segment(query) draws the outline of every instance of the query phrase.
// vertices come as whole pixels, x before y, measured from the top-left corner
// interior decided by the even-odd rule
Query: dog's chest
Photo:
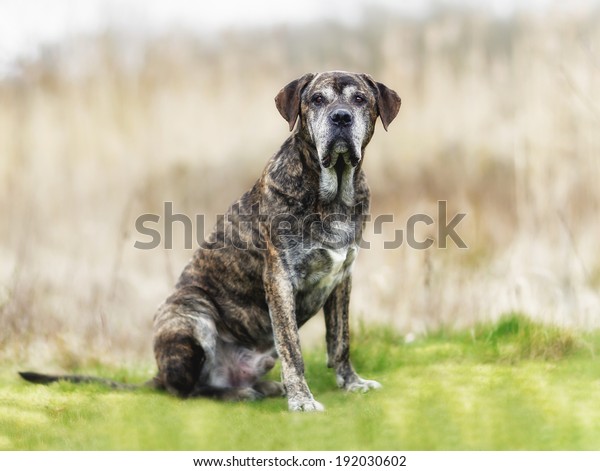
[[[347,248],[340,248],[332,249],[324,248],[314,249],[306,254],[299,274],[300,276],[299,284],[300,290],[304,290],[325,289],[331,286],[337,285],[341,280],[346,270],[354,261],[356,248],[354,246]]]
[[[300,262],[296,267],[295,274],[297,290],[296,305],[297,319],[300,325],[315,314],[322,307],[332,291],[350,272],[358,251],[357,246],[353,244],[349,246],[338,248],[327,248],[323,247],[304,250]]]

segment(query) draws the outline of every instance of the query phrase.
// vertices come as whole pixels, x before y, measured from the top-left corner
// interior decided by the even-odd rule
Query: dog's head
[[[308,136],[316,148],[320,164],[324,169],[335,165],[341,155],[345,164],[355,167],[361,162],[364,149],[372,137],[376,120],[379,115],[385,130],[398,113],[401,101],[396,93],[383,84],[375,81],[368,74],[359,74],[337,71],[314,74],[309,73],[293,81],[284,87],[275,98],[276,106],[283,117],[288,121],[291,132],[300,116],[300,132]]]

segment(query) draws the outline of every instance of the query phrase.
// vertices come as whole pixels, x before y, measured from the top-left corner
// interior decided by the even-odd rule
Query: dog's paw
[[[288,399],[288,407],[290,411],[320,412],[324,411],[325,409],[323,405],[312,398],[305,398],[301,399]]]
[[[264,380],[256,383],[253,387],[254,389],[266,397],[280,397],[285,396],[285,389],[282,384],[282,383],[274,381]]]
[[[347,391],[352,392],[360,392],[365,393],[372,389],[380,389],[383,387],[379,382],[371,380],[366,380],[357,376],[347,381],[342,377],[338,376],[337,381],[339,387]]]
[[[241,388],[233,388],[228,391],[223,397],[223,399],[235,402],[242,401],[255,401],[264,398],[264,395],[260,392],[250,387],[245,387]]]

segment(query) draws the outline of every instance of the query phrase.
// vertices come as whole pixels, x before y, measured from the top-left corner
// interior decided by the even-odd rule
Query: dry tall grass
[[[205,215],[208,223],[257,178],[265,162],[287,136],[287,127],[274,108],[273,97],[280,87],[305,71],[342,69],[368,72],[398,91],[404,103],[388,134],[379,125],[365,163],[373,193],[373,215],[392,213],[396,223],[386,225],[386,235],[367,235],[373,246],[361,253],[356,267],[352,307],[355,316],[395,326],[403,332],[419,333],[441,326],[466,326],[514,309],[548,322],[591,328],[600,326],[600,258],[597,239],[600,233],[600,14],[590,10],[579,16],[546,13],[500,21],[475,13],[442,12],[424,21],[408,21],[383,12],[371,15],[358,30],[328,24],[260,31],[230,31],[213,40],[175,32],[161,38],[145,38],[112,31],[100,37],[81,37],[45,50],[38,61],[22,64],[22,74],[0,81],[0,359],[34,363],[56,362],[67,369],[99,357],[102,361],[150,360],[151,319],[156,305],[164,299],[192,251],[184,249],[182,236],[175,239],[175,249],[135,250],[135,218],[146,212],[162,214],[163,201],[172,201],[177,212]],[[447,200],[450,211],[468,213],[458,230],[470,249],[410,249],[383,250],[383,243],[417,211],[436,216],[436,201]],[[308,337],[322,331],[319,317],[308,325]],[[435,228],[422,226],[418,238],[435,234]]]

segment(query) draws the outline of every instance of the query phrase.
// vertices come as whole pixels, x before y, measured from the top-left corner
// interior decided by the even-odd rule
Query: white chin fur
[[[337,154],[343,154],[348,152],[349,150],[349,145],[344,142],[337,142],[333,147],[333,152]]]

